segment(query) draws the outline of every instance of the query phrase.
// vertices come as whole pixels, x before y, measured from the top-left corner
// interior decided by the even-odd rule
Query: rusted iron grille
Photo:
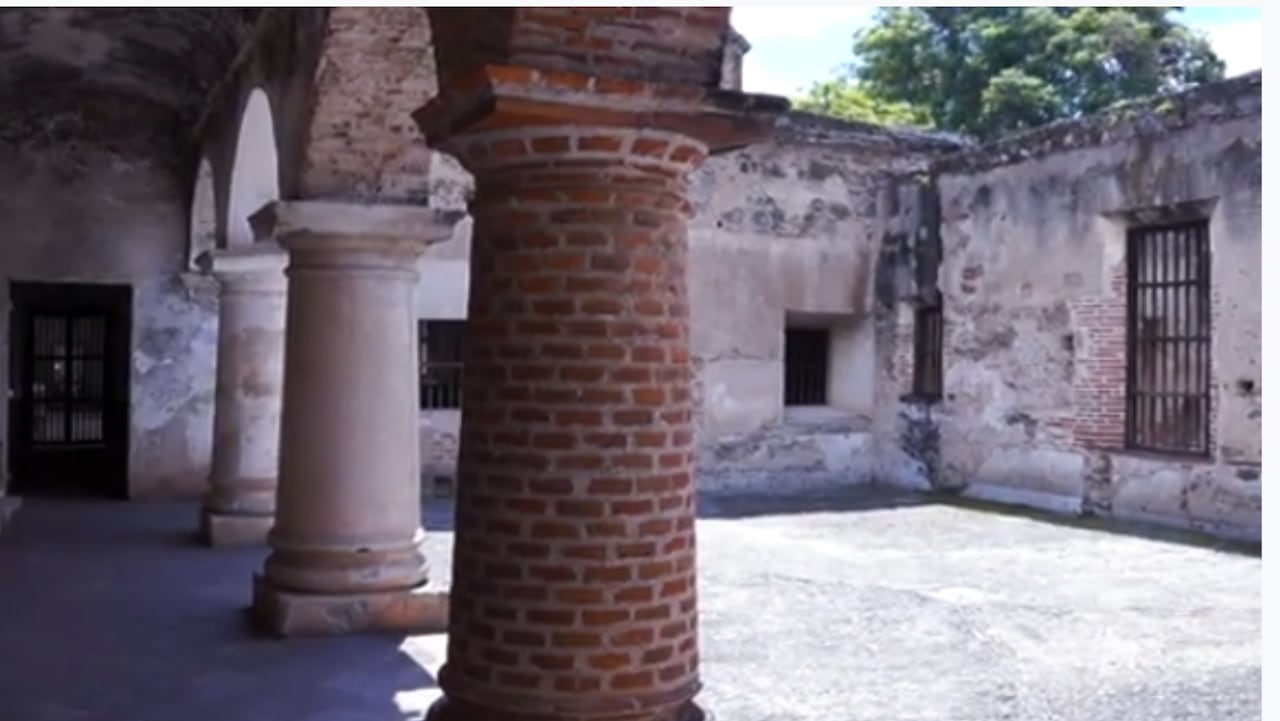
[[[1209,454],[1211,386],[1211,307],[1210,252],[1207,221],[1132,228],[1128,235],[1127,355],[1125,445],[1133,449],[1201,455]]]
[[[463,366],[462,357],[462,343],[465,321],[453,320],[419,320],[419,340],[420,404],[421,409],[455,409],[460,407]]]
[[[943,386],[943,315],[941,305],[920,306],[915,310],[913,381],[913,395],[922,400],[935,400],[941,397]]]
[[[784,369],[784,403],[788,406],[825,405],[827,400],[829,333],[826,329],[800,328],[788,328],[785,332]]]

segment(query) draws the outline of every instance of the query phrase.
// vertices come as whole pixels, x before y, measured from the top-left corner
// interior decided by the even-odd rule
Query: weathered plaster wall
[[[210,463],[217,294],[204,278],[180,274],[185,269],[189,223],[185,182],[171,165],[103,153],[68,143],[60,153],[28,152],[9,146],[0,147],[0,186],[7,190],[0,200],[0,226],[8,229],[16,241],[0,244],[0,303],[8,308],[8,281],[129,283],[133,289],[133,330],[131,364],[130,494],[135,497],[195,493],[203,487]],[[7,405],[0,405],[0,434],[7,439]],[[0,335],[7,347],[8,327],[2,327]],[[8,359],[8,347],[0,349],[0,358]]]
[[[1179,98],[1135,107],[940,160],[934,168],[941,211],[942,263],[937,284],[945,301],[945,399],[934,407],[893,404],[898,447],[885,452],[881,470],[902,483],[960,489],[968,495],[1059,510],[1149,520],[1253,538],[1260,527],[1261,131],[1260,77],[1238,79]],[[1212,253],[1214,441],[1210,458],[1198,461],[1123,452],[1125,229],[1142,221],[1208,215]],[[904,305],[886,312],[896,319],[909,349],[910,312]],[[899,363],[890,386],[902,392],[909,388],[909,363]],[[924,414],[931,416],[936,445],[929,448]],[[911,466],[933,453],[934,468]]]
[[[694,358],[699,388],[698,422],[702,486],[711,490],[729,486],[783,491],[820,483],[862,482],[871,479],[872,440],[866,418],[872,411],[875,361],[869,298],[878,238],[876,194],[888,171],[918,167],[936,149],[955,147],[951,140],[900,133],[796,113],[789,116],[771,141],[711,159],[692,179],[696,216],[690,227],[689,276]],[[783,335],[789,317],[793,323],[816,324],[831,329],[830,408],[783,411]],[[433,248],[420,267],[419,318],[465,318],[469,227],[462,227],[453,241]],[[448,473],[456,450],[457,412],[433,411],[421,414],[424,475]],[[470,184],[465,175],[438,161],[432,165],[433,201],[459,208]]]
[[[794,112],[784,119],[771,141],[710,159],[694,179],[696,215],[690,229],[690,296],[693,352],[697,376],[700,485],[709,489],[726,486],[781,493],[803,485],[865,482],[872,478],[873,441],[870,430],[875,369],[872,294],[878,239],[878,190],[889,173],[921,166],[934,151],[955,146],[950,140],[834,121]],[[783,401],[784,330],[789,325],[822,326],[830,331],[828,407],[817,409],[785,409]]]

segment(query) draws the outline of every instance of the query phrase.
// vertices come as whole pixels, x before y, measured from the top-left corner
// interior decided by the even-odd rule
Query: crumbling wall
[[[711,158],[691,179],[695,216],[689,231],[689,277],[699,459],[699,485],[705,489],[780,491],[870,480],[874,471],[873,437],[869,420],[874,402],[875,365],[871,294],[879,236],[877,206],[881,186],[891,172],[922,167],[931,154],[958,146],[956,139],[902,132],[792,112],[769,141]],[[788,318],[830,328],[832,348],[830,407],[783,410],[783,337]],[[470,227],[465,225],[451,241],[432,248],[420,267],[419,318],[465,318]],[[424,475],[430,480],[451,470],[456,452],[457,411],[425,411],[420,415]],[[435,161],[432,203],[460,203],[470,186],[464,172]]]
[[[880,458],[885,475],[896,482],[959,490],[967,495],[1064,511],[1149,520],[1253,538],[1260,527],[1261,129],[1260,74],[1205,87],[1182,96],[1128,106],[1080,122],[1059,124],[993,145],[948,156],[932,166],[940,208],[941,266],[937,285],[945,301],[945,396],[936,405],[892,404],[899,419]],[[1131,453],[1124,450],[1126,231],[1136,223],[1198,217],[1208,218],[1212,258],[1212,445],[1204,459]],[[935,430],[936,451],[931,469],[906,462],[921,459],[921,422],[927,413]],[[885,379],[901,394],[910,389],[909,364],[886,362]],[[885,317],[899,319],[897,336],[910,347],[909,308],[885,308]],[[905,237],[900,227],[881,250],[882,257]],[[923,226],[918,212],[903,224]]]
[[[874,475],[871,422],[875,407],[876,344],[872,296],[880,242],[879,203],[885,179],[894,173],[922,167],[931,154],[957,146],[953,139],[842,122],[801,113],[786,115],[771,140],[710,159],[693,178],[695,217],[690,227],[689,277],[693,358],[696,372],[700,486],[782,492],[803,486],[866,482]],[[828,408],[784,408],[784,330],[789,324],[827,327],[831,344]]]
[[[8,282],[75,282],[129,284],[133,290],[130,412],[129,487],[130,496],[193,494],[203,489],[211,459],[214,363],[216,338],[216,292],[206,279],[185,274],[188,226],[187,199],[181,189],[189,184],[172,161],[158,161],[135,155],[120,155],[68,135],[60,145],[51,147],[0,145],[0,186],[7,190],[0,200],[0,223],[12,238],[0,246],[0,306],[8,309]],[[8,313],[0,313],[0,358],[8,359]],[[0,404],[0,437],[7,439],[7,404]]]

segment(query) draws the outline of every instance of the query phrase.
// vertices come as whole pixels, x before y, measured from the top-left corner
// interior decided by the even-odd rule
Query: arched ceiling
[[[0,8],[0,140],[23,142],[23,135],[37,132],[47,116],[70,113],[92,116],[95,135],[108,136],[117,124],[120,131],[145,129],[154,123],[179,124],[197,116],[211,88],[222,79],[254,24],[259,8],[192,8]]]

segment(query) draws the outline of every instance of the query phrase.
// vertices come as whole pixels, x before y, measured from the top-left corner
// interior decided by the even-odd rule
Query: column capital
[[[391,252],[416,255],[430,245],[451,239],[455,225],[467,214],[462,211],[447,211],[420,205],[365,204],[335,201],[297,200],[271,202],[249,218],[257,237],[273,237],[278,244],[291,253],[313,251]]]
[[[413,113],[429,144],[435,146],[460,136],[520,128],[582,126],[653,129],[681,134],[705,144],[712,153],[734,150],[766,138],[778,117],[790,107],[786,98],[712,88],[636,81],[508,65],[482,65],[452,79],[429,104]]]

